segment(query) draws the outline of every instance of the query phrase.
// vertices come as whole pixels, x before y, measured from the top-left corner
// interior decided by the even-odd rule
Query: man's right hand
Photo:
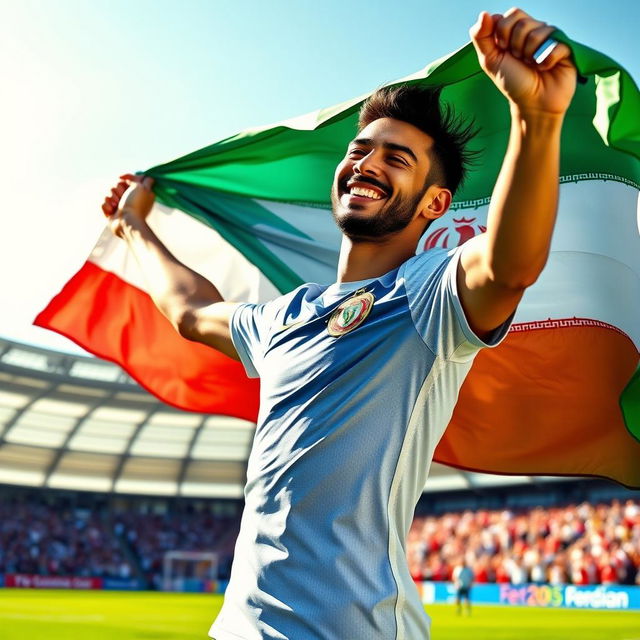
[[[178,261],[145,222],[153,206],[155,195],[151,189],[154,181],[149,177],[126,174],[120,176],[121,180],[105,199],[102,209],[109,220],[109,226],[114,235],[125,239],[138,264],[147,284],[147,291],[160,311],[184,338],[207,345],[237,360],[239,357],[231,339],[230,319],[238,303],[225,302],[217,288],[207,279]],[[134,183],[136,187],[128,193],[123,206],[118,208],[122,197]]]
[[[115,235],[122,237],[127,216],[131,216],[140,221],[144,221],[150,212],[155,200],[155,195],[152,190],[154,180],[148,177],[131,174],[120,175],[121,181],[111,191],[111,195],[106,197],[102,207],[103,212],[109,219],[109,226]],[[128,194],[123,206],[119,209],[119,204],[122,197],[133,183],[137,186]]]

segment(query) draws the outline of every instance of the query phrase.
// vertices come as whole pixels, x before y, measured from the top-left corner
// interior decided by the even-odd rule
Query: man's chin
[[[347,208],[340,206],[336,212],[335,209],[333,215],[336,222],[340,228],[347,227],[352,225],[359,226],[365,226],[372,220],[372,215],[368,215],[364,208],[357,205],[356,206]]]
[[[346,210],[337,215],[334,212],[334,218],[341,232],[347,237],[353,241],[373,241],[378,240],[386,234],[381,232],[381,226],[376,216],[364,215],[353,210]]]

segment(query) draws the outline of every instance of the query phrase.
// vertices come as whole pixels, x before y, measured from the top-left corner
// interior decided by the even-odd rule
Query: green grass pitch
[[[139,592],[88,592],[0,589],[0,640],[206,640],[209,627],[222,603],[222,596],[203,594],[174,594]],[[432,618],[432,640],[640,640],[640,612],[625,612],[477,606],[470,617],[457,616],[452,605],[431,605],[426,608]]]

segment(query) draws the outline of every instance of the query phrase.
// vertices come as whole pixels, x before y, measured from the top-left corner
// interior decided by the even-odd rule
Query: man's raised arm
[[[156,306],[182,336],[188,339],[206,344],[235,359],[239,359],[230,337],[229,325],[231,316],[238,303],[226,303],[217,289],[212,283],[177,260],[158,238],[147,224],[146,219],[151,210],[155,197],[151,189],[153,179],[126,174],[105,200],[102,209],[109,219],[110,228],[114,234],[126,241],[137,261],[148,284],[148,290]],[[118,208],[120,200],[132,182],[138,183],[128,196],[122,208]]]
[[[491,198],[486,233],[471,240],[464,246],[457,278],[461,302],[471,326],[481,336],[491,331],[508,319],[515,309],[526,288],[536,281],[547,261],[557,210],[561,128],[564,116],[575,90],[576,74],[567,45],[557,44],[540,65],[534,59],[534,54],[548,39],[554,28],[532,18],[519,9],[511,9],[503,15],[482,13],[470,32],[482,68],[508,100],[511,114],[511,129],[507,151]]]

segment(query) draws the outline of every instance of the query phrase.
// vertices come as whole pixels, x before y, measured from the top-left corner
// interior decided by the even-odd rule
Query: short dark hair
[[[473,122],[466,122],[461,116],[457,115],[451,106],[440,102],[441,87],[427,87],[414,84],[404,84],[391,87],[384,87],[374,92],[363,104],[360,110],[358,124],[358,132],[374,121],[381,118],[391,118],[410,123],[434,139],[431,156],[433,163],[425,185],[437,184],[448,189],[454,194],[463,181],[478,152],[466,148],[467,143],[477,133]]]

